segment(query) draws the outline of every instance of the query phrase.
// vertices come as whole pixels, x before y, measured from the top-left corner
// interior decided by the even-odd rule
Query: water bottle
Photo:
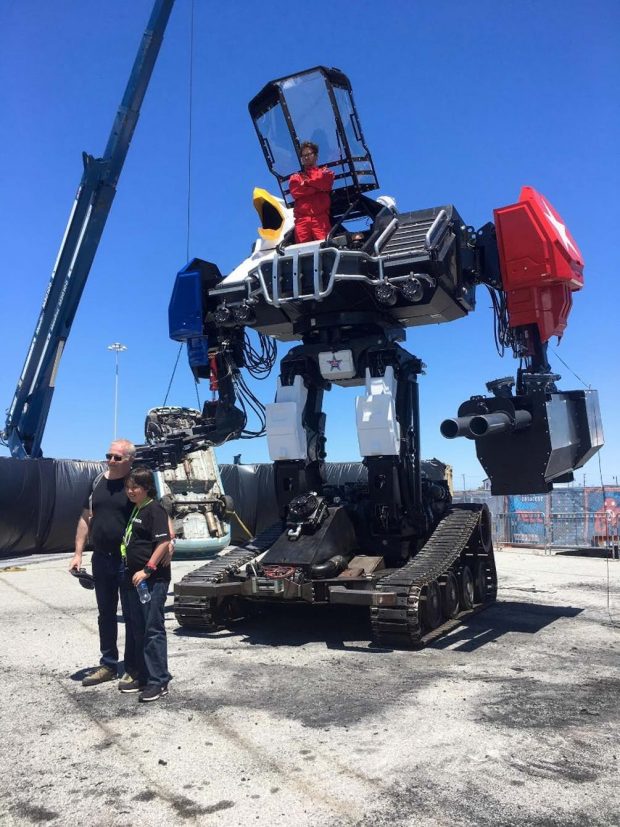
[[[140,603],[144,604],[148,603],[151,599],[151,594],[148,587],[146,580],[142,580],[136,588],[139,597]]]

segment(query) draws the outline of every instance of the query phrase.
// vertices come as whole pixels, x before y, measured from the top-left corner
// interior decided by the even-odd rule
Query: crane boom
[[[172,9],[175,0],[156,0],[140,45],[122,101],[117,112],[103,156],[99,159],[83,152],[83,173],[60,248],[44,298],[31,343],[8,414],[2,438],[15,458],[41,457],[41,443],[54,390],[56,375],[63,350],[111,208],[118,182]]]

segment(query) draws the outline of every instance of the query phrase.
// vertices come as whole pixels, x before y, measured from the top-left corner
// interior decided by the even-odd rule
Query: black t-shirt
[[[157,501],[152,501],[140,509],[133,521],[130,538],[127,547],[127,567],[129,576],[143,569],[157,545],[170,539],[168,527],[168,517],[162,506]],[[150,580],[162,580],[169,581],[171,577],[170,565],[164,566],[159,565],[156,572],[150,575]]]
[[[125,492],[125,479],[112,480],[102,477],[97,484],[92,494],[92,518],[90,526],[90,539],[95,552],[99,552],[117,554],[120,560],[120,544],[130,515],[133,509],[133,505],[129,500]],[[90,492],[83,505],[84,509],[91,509]]]

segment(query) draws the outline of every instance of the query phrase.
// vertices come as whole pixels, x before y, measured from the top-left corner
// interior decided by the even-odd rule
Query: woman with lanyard
[[[168,693],[168,683],[171,678],[167,663],[167,644],[164,620],[164,608],[171,576],[168,554],[170,536],[167,513],[157,501],[153,474],[147,467],[135,467],[125,480],[126,495],[134,506],[121,543],[121,552],[126,568],[125,585],[129,610],[129,619],[135,639],[138,674],[131,683],[124,684],[120,692],[140,692],[139,701],[144,702],[156,701]],[[144,591],[147,586],[146,602],[142,602],[138,589]]]

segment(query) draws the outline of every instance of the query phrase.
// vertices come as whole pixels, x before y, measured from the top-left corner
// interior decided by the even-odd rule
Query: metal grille
[[[430,220],[411,223],[399,226],[392,235],[388,242],[382,248],[381,253],[385,256],[395,256],[407,254],[421,253],[426,253],[425,244],[425,239],[434,219],[428,219]]]

